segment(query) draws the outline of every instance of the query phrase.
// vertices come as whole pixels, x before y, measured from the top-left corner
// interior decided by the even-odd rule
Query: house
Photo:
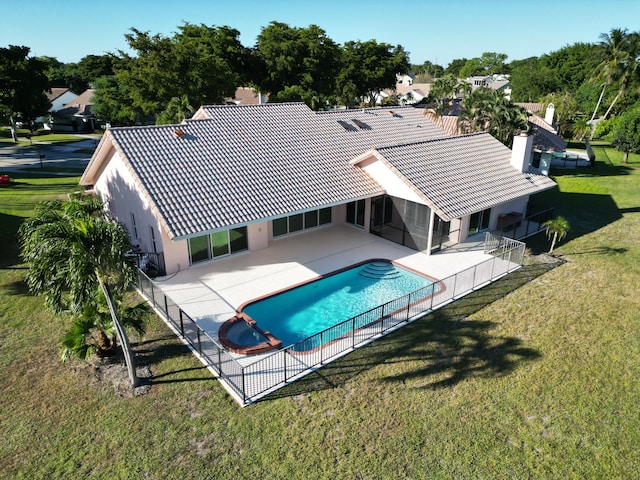
[[[71,101],[63,105],[63,107],[52,113],[49,124],[49,128],[56,131],[73,132],[92,132],[97,128],[96,119],[91,110],[93,104],[92,101],[94,90],[88,89]]]
[[[51,115],[63,108],[65,104],[73,101],[79,96],[68,88],[64,87],[54,87],[44,93],[51,104],[48,116],[39,117],[37,121],[43,124],[44,130],[51,130]]]
[[[497,228],[500,217],[516,211],[522,216],[532,195],[556,186],[548,177],[528,172],[532,137],[516,137],[512,151],[486,133],[451,136],[413,107],[380,108],[315,112],[300,103],[239,106],[202,106],[192,119],[177,125],[111,128],[105,133],[80,181],[102,198],[112,216],[127,227],[133,243],[146,252],[163,256],[167,274],[240,252],[266,249],[280,238],[334,224],[345,224],[428,254],[461,242],[468,237]]]
[[[238,87],[235,92],[233,98],[225,98],[225,103],[229,105],[253,105],[266,103],[268,100],[268,95],[265,95],[260,92],[253,89],[249,87]]]
[[[432,85],[431,83],[412,83],[411,85],[399,84],[396,87],[396,93],[398,96],[400,103],[409,105],[418,103],[429,95]]]
[[[548,173],[555,157],[566,152],[567,144],[565,140],[558,134],[558,130],[553,125],[554,121],[555,107],[551,102],[545,110],[545,115],[543,119],[539,114],[543,111],[544,105],[539,103],[515,103],[524,108],[527,112],[532,134],[534,138],[532,159],[531,162],[533,167]]]
[[[62,108],[66,104],[76,99],[79,96],[73,92],[68,88],[53,87],[47,92],[45,94],[52,105],[49,111],[52,112],[56,112]]]

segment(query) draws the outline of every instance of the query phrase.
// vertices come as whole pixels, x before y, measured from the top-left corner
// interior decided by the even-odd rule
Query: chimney
[[[513,142],[512,153],[510,163],[515,169],[523,173],[528,171],[532,152],[533,138],[523,131],[520,135],[514,137]]]
[[[555,107],[553,103],[549,103],[549,105],[547,106],[544,119],[547,124],[552,125],[553,125]]]

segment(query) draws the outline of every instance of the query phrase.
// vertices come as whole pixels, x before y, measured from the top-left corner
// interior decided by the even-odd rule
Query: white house
[[[104,201],[112,216],[127,227],[133,243],[145,251],[163,255],[167,273],[248,250],[266,249],[276,239],[304,231],[310,233],[328,224],[345,224],[428,254],[463,241],[469,236],[497,228],[500,217],[513,212],[524,215],[531,195],[556,186],[550,178],[530,172],[531,137],[516,137],[513,152],[486,133],[451,137],[414,107],[381,108],[316,112],[299,103],[239,106],[203,106],[192,119],[177,125],[111,128],[106,132],[81,178],[81,184],[93,189]]]

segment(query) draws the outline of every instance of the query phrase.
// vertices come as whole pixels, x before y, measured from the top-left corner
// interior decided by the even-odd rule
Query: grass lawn
[[[438,478],[501,479],[524,478],[565,479],[637,478],[640,471],[640,295],[640,156],[632,156],[628,165],[620,165],[620,153],[596,145],[597,168],[557,174],[559,189],[543,195],[572,224],[572,232],[555,250],[567,262],[555,268],[545,264],[527,265],[510,276],[371,344],[279,391],[271,397],[242,410],[158,318],[153,320],[147,337],[133,346],[153,369],[153,386],[145,396],[120,398],[111,387],[91,380],[90,369],[81,363],[59,364],[57,343],[67,321],[48,314],[39,298],[29,296],[24,284],[25,267],[17,260],[15,248],[2,250],[0,277],[0,406],[0,478],[304,478],[359,479]],[[77,178],[40,179],[19,177],[20,186],[0,190],[2,245],[14,245],[13,235],[21,219],[32,212],[33,202],[72,189]],[[543,235],[530,240],[534,251],[549,247]]]
[[[55,133],[45,130],[40,130],[31,134],[28,129],[18,129],[18,142],[13,142],[10,131],[8,127],[0,128],[0,144],[4,144],[14,146],[30,146],[33,144],[59,144],[74,143],[81,140],[85,140],[87,135],[93,137],[99,142],[101,134],[83,134],[83,138],[75,134]],[[88,152],[93,154],[93,151]]]

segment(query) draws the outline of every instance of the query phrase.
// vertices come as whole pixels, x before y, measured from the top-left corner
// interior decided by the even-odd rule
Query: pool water
[[[439,285],[432,280],[386,261],[373,261],[311,282],[257,301],[247,305],[242,311],[256,321],[261,330],[268,330],[286,346],[300,341],[360,314],[426,286],[435,285],[433,290],[438,291]]]

